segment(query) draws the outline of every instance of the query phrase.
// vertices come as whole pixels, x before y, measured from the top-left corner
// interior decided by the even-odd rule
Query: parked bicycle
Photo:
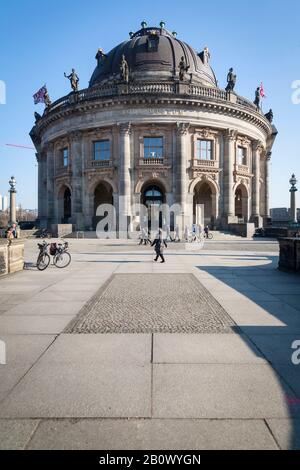
[[[70,264],[71,260],[71,256],[68,250],[68,242],[64,242],[64,244],[60,243],[52,243],[50,244],[45,241],[44,240],[42,244],[38,243],[39,250],[40,250],[37,261],[37,266],[38,270],[43,271],[49,266],[50,262],[50,255],[53,256],[53,264],[58,268],[65,268]],[[48,248],[50,245],[49,254],[48,252]]]
[[[48,231],[48,229],[42,229],[39,235],[40,238],[51,238],[52,236],[51,232]]]

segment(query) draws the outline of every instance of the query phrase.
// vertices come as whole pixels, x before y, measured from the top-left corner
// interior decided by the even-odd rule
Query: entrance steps
[[[219,241],[217,240],[224,241],[232,241],[245,240],[245,237],[244,237],[230,233],[229,231],[220,231],[214,230],[216,231],[210,231],[213,235],[213,240]]]

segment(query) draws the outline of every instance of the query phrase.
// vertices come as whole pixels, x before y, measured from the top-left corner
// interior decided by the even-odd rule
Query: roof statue
[[[233,68],[230,68],[227,77],[227,85],[225,90],[228,92],[233,91],[236,83],[236,74],[233,73]]]
[[[71,87],[73,91],[73,92],[77,92],[78,90],[79,77],[78,76],[76,73],[74,68],[72,68],[72,70],[70,74],[68,75],[67,76],[65,72],[64,75],[64,76],[70,80]]]

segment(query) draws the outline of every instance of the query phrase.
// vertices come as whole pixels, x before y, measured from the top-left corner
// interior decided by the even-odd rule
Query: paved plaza
[[[36,240],[27,240],[25,246],[26,269],[22,272],[0,280],[0,339],[5,341],[7,350],[7,365],[0,365],[0,449],[296,449],[300,449],[300,365],[292,365],[292,342],[300,338],[300,276],[277,271],[278,245],[276,241],[207,241],[202,251],[191,251],[182,244],[168,244],[165,264],[154,263],[152,247],[137,246],[136,242],[85,240],[69,240],[73,263],[62,271],[51,265],[45,272],[38,272],[34,266],[37,254]]]

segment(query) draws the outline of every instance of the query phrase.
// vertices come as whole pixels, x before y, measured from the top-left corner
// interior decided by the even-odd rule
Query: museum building
[[[43,115],[35,113],[36,121],[30,133],[37,151],[38,171],[38,219],[42,227],[50,227],[54,224],[73,224],[73,230],[95,230],[99,218],[96,214],[97,208],[104,203],[113,204],[129,222],[137,222],[137,215],[132,212],[132,204],[142,203],[147,206],[179,203],[185,223],[199,222],[196,207],[204,207],[204,222],[214,228],[227,229],[229,224],[254,222],[257,227],[263,225],[269,219],[269,170],[271,151],[277,132],[272,122],[272,111],[264,115],[259,104],[239,96],[235,91],[235,75],[229,70],[226,88],[220,88],[210,64],[210,53],[207,47],[198,52],[166,29],[162,21],[159,27],[148,27],[144,21],[140,30],[129,34],[130,38],[107,53],[100,49],[96,53],[97,64],[86,89],[78,90],[78,78],[74,70],[69,77],[73,91],[56,101],[47,103]],[[120,198],[125,202],[119,207]]]

